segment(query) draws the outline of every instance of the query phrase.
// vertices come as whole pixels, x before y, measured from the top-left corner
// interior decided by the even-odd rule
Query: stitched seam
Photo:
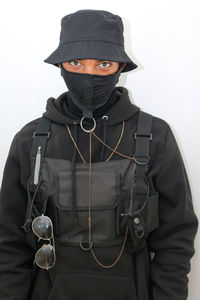
[[[60,47],[67,45],[71,43],[84,42],[91,42],[89,41],[94,42],[98,42],[108,44],[110,44],[116,47],[119,47],[123,49],[123,46],[120,46],[120,45],[109,42],[96,40],[80,40],[76,41],[70,41],[64,44],[61,44]]]

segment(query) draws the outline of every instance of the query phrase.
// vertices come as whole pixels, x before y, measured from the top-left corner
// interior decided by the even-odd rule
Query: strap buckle
[[[152,133],[150,134],[145,134],[147,135],[143,134],[139,134],[136,132],[135,131],[134,138],[137,139],[139,137],[144,137],[149,138],[150,142],[152,139]]]
[[[149,155],[145,156],[139,156],[133,155],[133,159],[134,157],[135,159],[136,164],[141,165],[145,165],[149,163],[150,161],[150,156]]]
[[[50,132],[51,131],[47,132],[41,133],[43,132],[39,133],[35,132],[33,134],[33,138],[35,138],[37,136],[47,136],[47,140],[50,136]]]

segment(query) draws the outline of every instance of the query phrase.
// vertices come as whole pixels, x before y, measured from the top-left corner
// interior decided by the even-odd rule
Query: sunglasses
[[[39,238],[38,241],[43,240],[49,241],[49,243],[48,244],[44,243],[40,249],[36,252],[34,261],[39,267],[47,270],[55,265],[56,260],[55,249],[55,245],[53,231],[53,225],[51,219],[47,216],[42,215],[37,217],[32,221],[32,229],[34,234]],[[51,241],[52,239],[52,243],[51,245]]]

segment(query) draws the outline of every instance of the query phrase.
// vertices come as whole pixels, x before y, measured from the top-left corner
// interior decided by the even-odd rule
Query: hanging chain
[[[121,141],[122,137],[124,133],[124,131],[125,121],[123,121],[121,134],[118,142],[116,145],[116,146],[111,154],[106,161],[107,163],[116,151],[116,149],[117,149],[119,144]],[[94,136],[96,136],[95,134]],[[92,132],[93,134],[93,131]]]
[[[136,162],[136,159],[133,157],[128,156],[119,152],[114,149],[113,149],[108,145],[101,140],[93,131],[92,133],[95,137],[96,138],[103,144],[108,148],[117,154],[128,159],[133,160]]]
[[[67,128],[70,136],[79,154],[84,163],[86,164],[86,162],[83,157],[74,139],[72,135],[69,127],[67,123]]]
[[[105,143],[91,130],[90,131],[89,152],[89,187],[88,208],[88,218],[89,240],[89,244],[90,250],[96,262],[102,267],[107,269],[112,267],[117,264],[123,252],[127,238],[128,232],[128,224],[126,225],[125,234],[122,246],[118,256],[114,262],[110,265],[106,265],[102,264],[96,256],[93,249],[91,245],[92,241],[91,239],[92,235],[92,221],[91,212],[92,190],[92,173],[91,169],[92,161],[91,163],[92,153],[92,135],[96,138],[108,148],[113,151],[106,161],[107,163],[115,152],[116,153],[121,156],[135,161],[136,162],[135,158],[127,156],[123,154],[116,151],[121,141],[124,131],[124,129],[125,121],[123,121],[121,134],[119,139],[114,149],[109,146]],[[132,200],[133,191],[134,187],[133,180],[135,173],[136,167],[136,163],[134,163],[134,164],[131,177],[131,195],[129,207],[129,213],[131,213],[133,198]],[[81,153],[72,135],[69,127],[67,123],[67,128],[70,136],[81,158],[86,165],[86,162]]]
[[[122,128],[121,132],[120,137],[114,149],[102,141],[94,132],[95,131],[90,131],[94,136],[96,138],[105,146],[112,151],[112,152],[108,159],[106,159],[106,161],[107,163],[115,152],[117,154],[128,159],[133,160],[136,162],[136,159],[133,157],[128,156],[117,151],[116,150],[118,147],[120,143],[124,132],[125,122],[124,120],[122,124]],[[69,127],[66,123],[68,131],[71,138],[81,158],[84,163],[86,164],[86,162],[81,153],[72,135]]]
[[[128,232],[128,223],[126,226],[124,239],[123,242],[121,249],[118,256],[115,261],[111,264],[109,265],[105,265],[99,261],[99,260],[96,256],[92,247],[90,249],[91,252],[94,258],[97,263],[98,264],[102,267],[106,269],[112,268],[112,267],[116,265],[120,258],[123,252],[127,238]],[[91,227],[92,220],[90,216],[88,219],[88,222],[90,218],[89,227],[89,246],[91,246]],[[134,164],[131,177],[134,178],[134,176],[136,168],[136,163],[134,163]],[[129,213],[131,213],[132,203],[132,198],[131,196],[129,207]],[[131,193],[133,193],[133,191],[134,185],[131,185]],[[90,215],[90,205],[89,207],[89,217]],[[90,177],[89,181],[91,182],[91,177]],[[91,176],[91,172],[90,175]],[[91,136],[91,133],[90,134]],[[91,156],[91,153],[90,154]],[[132,180],[131,181],[132,183]]]
[[[88,206],[88,219],[89,235],[89,245],[90,249],[92,248],[91,245],[91,238],[92,234],[91,233],[92,226],[91,222],[92,224],[91,211],[92,189],[92,178],[91,165],[91,161],[92,145],[92,135],[90,130],[90,136],[89,151],[90,155],[89,156],[89,189]]]

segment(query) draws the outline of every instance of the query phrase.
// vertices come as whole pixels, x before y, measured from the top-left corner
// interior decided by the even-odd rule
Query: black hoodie
[[[39,269],[36,277],[33,278],[33,263],[35,252],[27,243],[25,232],[21,227],[24,223],[27,203],[27,182],[30,175],[30,152],[34,133],[39,119],[32,121],[22,128],[14,137],[6,163],[2,183],[0,203],[0,300],[42,300],[65,299],[76,300],[81,298],[112,300],[124,299],[153,300],[187,300],[187,275],[190,270],[190,260],[194,253],[194,240],[197,229],[197,219],[194,213],[189,184],[182,159],[172,132],[168,124],[159,118],[153,117],[152,130],[153,139],[151,143],[148,179],[151,189],[158,191],[159,195],[159,228],[151,232],[148,238],[149,251],[154,253],[154,257],[149,263],[149,273],[147,278],[137,283],[137,273],[134,273],[137,289],[133,292],[132,282],[127,273],[134,261],[126,252],[124,257],[107,276],[104,269],[97,277],[94,273],[101,270],[89,256],[88,261],[88,271],[83,263],[85,254],[75,247],[66,247],[56,255],[63,255],[68,265],[67,275],[62,273],[56,276],[54,272]],[[76,153],[74,145],[67,130],[68,125],[86,162],[89,162],[89,134],[80,129],[80,113],[69,106],[70,101],[68,92],[64,92],[57,99],[49,98],[44,116],[52,121],[51,137],[48,142],[45,157],[82,163],[80,156]],[[131,103],[126,89],[118,86],[114,93],[113,99],[108,109],[96,112],[97,126],[94,133],[104,140],[110,147],[115,148],[121,133],[122,121],[125,121],[124,133],[117,151],[129,156],[133,156],[135,147],[134,133],[137,127],[139,108]],[[104,161],[112,153],[108,148],[103,146],[98,140],[93,138],[92,143],[92,162]],[[100,249],[99,256],[106,257],[106,251],[110,251],[112,258],[117,256],[119,249],[112,248],[106,249]],[[149,296],[145,298],[141,291],[148,288]],[[122,159],[115,152],[111,160]],[[141,256],[141,264],[146,258]],[[149,287],[145,286],[146,280]],[[93,269],[89,270],[90,264]]]

